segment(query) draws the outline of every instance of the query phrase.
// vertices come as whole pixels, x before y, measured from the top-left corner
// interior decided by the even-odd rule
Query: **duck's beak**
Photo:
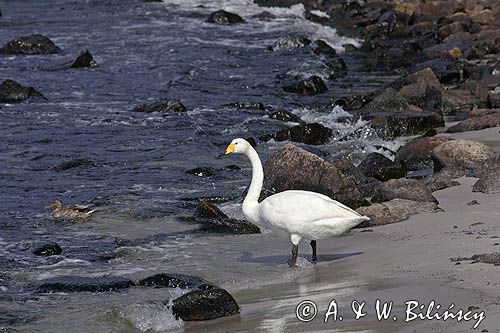
[[[225,154],[226,155],[233,153],[235,149],[236,145],[234,144],[230,144],[227,148]]]

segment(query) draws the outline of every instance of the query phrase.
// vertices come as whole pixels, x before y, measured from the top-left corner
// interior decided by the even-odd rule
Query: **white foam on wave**
[[[177,320],[170,309],[165,304],[154,302],[146,303],[133,304],[122,307],[119,311],[120,316],[129,321],[139,330],[143,332],[182,332],[184,327],[184,323],[181,319]]]
[[[323,40],[333,48],[339,52],[344,52],[343,44],[352,44],[356,46],[360,46],[360,41],[353,38],[339,36],[336,29],[331,27],[310,21],[305,18],[306,8],[301,4],[297,4],[290,7],[260,7],[251,0],[210,0],[202,2],[198,0],[164,0],[165,5],[173,5],[181,10],[192,12],[200,12],[207,16],[210,12],[221,9],[231,12],[236,13],[244,18],[248,24],[231,26],[231,31],[236,31],[239,35],[248,36],[258,32],[280,32],[288,34],[298,34],[305,35],[314,41],[319,39]],[[202,43],[207,42],[226,45],[250,47],[266,47],[268,43],[260,38],[258,42],[252,42],[245,38],[210,41],[205,41],[200,38],[195,41]],[[268,11],[277,18],[270,21],[261,21],[251,17],[264,11]],[[199,32],[200,27],[200,23],[198,19],[189,19],[189,28]],[[313,11],[313,14],[323,17],[328,17],[326,13],[319,11]]]

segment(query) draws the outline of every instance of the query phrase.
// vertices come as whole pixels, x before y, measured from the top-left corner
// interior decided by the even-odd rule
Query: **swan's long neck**
[[[250,219],[254,221],[258,219],[257,215],[258,201],[262,188],[263,184],[264,176],[262,164],[260,159],[257,153],[254,148],[250,146],[248,150],[245,155],[249,158],[252,166],[252,178],[250,186],[246,196],[243,203],[243,211],[246,216]]]

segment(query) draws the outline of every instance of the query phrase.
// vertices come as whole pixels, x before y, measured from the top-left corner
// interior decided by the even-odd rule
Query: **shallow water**
[[[136,288],[117,293],[95,294],[36,294],[28,287],[31,281],[55,276],[70,275],[94,276],[111,274],[137,279],[159,272],[176,272],[197,275],[228,288],[245,307],[241,319],[256,317],[242,326],[232,323],[234,329],[274,327],[279,311],[271,311],[263,322],[262,312],[250,310],[256,303],[264,302],[263,296],[245,294],[245,290],[261,290],[263,285],[286,281],[292,289],[307,285],[307,279],[316,276],[309,264],[296,271],[286,269],[289,247],[287,236],[263,227],[264,235],[237,236],[202,234],[184,217],[192,215],[198,196],[240,196],[249,181],[250,169],[243,157],[218,158],[233,137],[254,137],[283,128],[284,124],[267,118],[267,111],[234,108],[226,104],[238,101],[262,102],[270,108],[283,107],[309,121],[319,121],[335,130],[336,135],[331,143],[318,147],[305,147],[329,160],[348,157],[356,162],[378,144],[394,149],[400,142],[385,142],[370,134],[360,140],[343,142],[336,141],[353,130],[367,126],[361,122],[354,125],[339,124],[336,119],[347,114],[340,108],[330,106],[339,97],[370,90],[391,78],[378,73],[363,73],[359,59],[344,56],[350,70],[347,77],[328,79],[329,92],[315,97],[304,97],[282,92],[283,81],[294,76],[320,75],[327,78],[328,73],[320,59],[308,48],[277,52],[266,51],[266,47],[282,36],[301,34],[313,39],[324,39],[340,52],[343,44],[357,41],[339,37],[333,29],[303,20],[303,6],[295,6],[290,9],[267,9],[279,17],[275,22],[260,22],[250,17],[263,10],[249,1],[166,1],[162,3],[143,3],[139,1],[1,1],[1,44],[19,36],[40,33],[49,37],[65,52],[46,56],[6,56],[0,64],[0,77],[13,79],[40,91],[49,99],[1,106],[0,191],[0,326],[30,331],[59,331],[158,330],[182,329],[184,324],[169,317],[169,310],[154,302],[167,300],[183,291],[155,290]],[[90,221],[80,224],[63,223],[49,219],[45,207],[55,197],[69,203],[89,202],[98,206],[99,211]],[[161,98],[181,99],[190,112],[166,115],[131,113],[133,106]],[[76,57],[83,49],[89,49],[99,66],[94,69],[53,71],[47,69]],[[210,12],[220,8],[235,11],[244,17],[248,23],[227,27],[205,23]],[[55,240],[63,249],[62,256],[36,257],[31,252],[34,245]],[[92,160],[92,165],[57,172],[51,167],[76,158]],[[185,174],[186,170],[199,166],[213,167],[214,176],[206,178]],[[241,218],[239,200],[222,205],[229,215]],[[263,158],[283,143],[260,143],[257,149]],[[340,283],[323,285],[329,292],[354,293]],[[324,265],[334,264],[339,255],[330,254]],[[287,299],[287,294],[275,294],[274,300]],[[235,164],[242,168],[237,171],[226,167]],[[359,282],[360,289],[372,283]]]

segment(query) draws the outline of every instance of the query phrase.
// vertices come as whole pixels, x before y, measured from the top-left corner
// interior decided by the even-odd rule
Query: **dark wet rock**
[[[137,282],[137,286],[153,287],[158,288],[195,288],[201,285],[208,284],[208,281],[198,277],[184,274],[170,273],[159,273],[140,280]]]
[[[426,137],[415,139],[409,142],[398,150],[395,157],[395,161],[401,161],[406,167],[409,172],[407,176],[411,178],[419,178],[430,175],[440,170],[444,166],[433,157],[432,150],[441,144],[450,140],[450,138],[444,137]]]
[[[313,75],[308,78],[291,85],[285,86],[284,89],[287,92],[296,93],[301,95],[308,96],[319,94],[327,91],[328,89],[325,83],[320,77]]]
[[[249,137],[244,139],[253,147],[256,147],[257,145],[257,144],[254,138],[253,137]]]
[[[44,98],[42,94],[37,91],[32,87],[24,86],[12,80],[8,79],[3,81],[0,85],[0,103],[9,103],[18,102],[29,99],[35,97],[39,97]]]
[[[261,7],[290,7],[297,4],[302,3],[307,7],[316,0],[254,0],[254,3]]]
[[[275,15],[267,11],[264,11],[260,13],[252,16],[252,18],[259,19],[257,20],[264,21],[272,21],[277,18]]]
[[[151,112],[167,113],[186,112],[187,108],[178,100],[168,99],[167,100],[163,100],[152,103],[144,104],[136,107],[131,111],[136,112],[153,113]]]
[[[225,105],[233,107],[240,109],[249,109],[264,110],[267,108],[266,107],[263,103],[259,102],[249,101],[239,101],[237,102],[230,103]]]
[[[402,179],[392,179],[385,182],[376,187],[371,201],[374,203],[386,202],[396,198],[422,202],[433,202],[438,203],[437,199],[433,196],[431,191],[426,186],[424,183],[418,180],[401,178]]]
[[[267,50],[273,51],[286,50],[308,46],[311,42],[309,39],[303,36],[286,36],[288,37],[283,37],[279,39],[272,45],[268,46]]]
[[[448,168],[462,170],[467,174],[471,174],[474,170],[484,168],[485,163],[489,160],[493,160],[497,157],[496,153],[488,146],[480,142],[463,140],[452,140],[443,143],[432,150],[433,155],[440,163]]]
[[[63,51],[58,47],[48,38],[42,35],[36,34],[34,35],[24,36],[10,41],[0,49],[0,54],[14,55],[19,54],[29,55],[50,54],[58,53]]]
[[[353,181],[360,191],[364,197],[369,197],[373,196],[375,188],[381,184],[380,181],[372,177],[368,177],[363,174],[362,171],[355,167],[350,161],[346,160],[341,160],[333,163],[338,169]]]
[[[316,46],[313,51],[317,55],[321,55],[329,57],[335,57],[337,54],[334,48],[332,48],[329,44],[322,40],[317,40],[316,42]]]
[[[311,145],[319,145],[324,144],[328,142],[332,135],[332,130],[318,123],[312,123],[310,124],[302,124],[289,128],[284,129],[275,133],[263,135],[259,138],[263,141],[268,141],[272,139],[279,142],[284,141],[290,141],[303,143]]]
[[[62,249],[61,248],[57,243],[53,242],[48,242],[50,243],[47,243],[37,247],[33,250],[33,254],[34,254],[38,256],[47,256],[58,255],[62,253]]]
[[[306,123],[294,114],[283,109],[278,109],[270,114],[268,118],[279,120],[285,122],[293,122],[303,124]]]
[[[404,177],[406,174],[406,166],[399,161],[395,162],[391,160],[383,155],[378,153],[370,153],[361,163],[358,168],[365,176],[369,177],[373,177],[379,180],[384,181],[391,179]]]
[[[367,203],[353,181],[333,164],[328,162],[313,154],[291,144],[288,144],[283,147],[272,154],[264,164],[264,188],[267,194],[271,194],[281,192],[287,190],[306,190],[321,193],[341,202],[350,207],[356,208],[367,204]]]
[[[57,172],[59,172],[79,167],[85,167],[96,166],[93,161],[87,159],[79,158],[80,159],[75,159],[65,162],[64,162],[53,167],[51,169]]]
[[[375,94],[377,95],[372,100],[365,104],[361,110],[362,115],[370,115],[376,113],[384,112],[389,113],[401,113],[405,112],[409,110],[410,105],[407,99],[400,95],[397,91],[392,88],[388,88]]]
[[[472,192],[480,192],[488,194],[496,193],[500,193],[500,168],[497,168],[489,173],[481,177],[473,186]]]
[[[115,291],[128,288],[136,285],[133,281],[123,277],[107,276],[90,277],[70,276],[61,276],[38,281],[33,284],[38,292],[106,292]]]
[[[500,113],[495,113],[488,115],[467,119],[451,127],[446,130],[447,133],[451,133],[480,130],[487,128],[496,127],[500,127]]]
[[[207,200],[199,200],[198,205],[196,212],[196,216],[203,218],[216,219],[228,219],[228,216],[224,213],[218,208],[210,202]]]
[[[332,75],[334,77],[345,76],[347,73],[348,68],[345,62],[342,58],[338,57],[333,57],[335,58],[328,59],[324,62],[325,66],[327,66],[331,73],[332,70],[334,72],[329,74],[332,79]]]
[[[358,185],[366,183],[368,181],[368,177],[364,175],[362,171],[356,167],[354,165],[351,161],[343,159],[344,160],[337,161],[333,163],[336,168],[337,168],[354,182],[354,184]]]
[[[245,20],[240,16],[236,14],[222,10],[218,10],[210,14],[209,18],[208,18],[207,22],[212,23],[223,25],[233,24],[237,23],[241,23]]]
[[[480,204],[477,200],[473,200],[469,202],[466,204],[469,206],[477,205],[481,205]]]
[[[370,119],[370,125],[376,132],[379,136],[385,139],[392,139],[400,136],[404,136],[427,133],[435,128],[444,126],[445,125],[443,117],[439,114],[434,112],[407,112],[409,113],[392,114],[388,113],[382,114],[381,113],[363,117],[365,120]]]
[[[237,165],[233,164],[229,165],[228,165],[224,167],[224,169],[231,170],[241,170],[241,167]]]
[[[70,67],[73,68],[84,68],[95,67],[98,65],[97,64],[94,60],[92,54],[87,50],[80,53],[80,54]]]
[[[202,224],[201,231],[206,231],[222,233],[239,234],[248,234],[261,233],[260,228],[253,224],[248,222],[229,218],[229,217],[214,205],[206,200],[199,200],[198,206],[195,215],[201,219],[196,219],[196,222]]]
[[[370,220],[362,222],[358,227],[370,227],[400,222],[406,220],[412,215],[425,212],[437,212],[442,211],[435,202],[421,202],[397,198],[387,202],[381,203],[376,203],[366,207],[361,207],[356,210],[361,214],[370,217]]]
[[[176,318],[180,318],[185,321],[194,321],[209,320],[232,315],[238,314],[240,310],[238,305],[234,298],[225,290],[220,288],[213,288],[209,290],[194,290],[178,298],[173,300],[172,311]]]
[[[213,232],[229,234],[253,234],[262,233],[259,227],[249,222],[245,221],[236,220],[236,219],[227,218],[225,219],[207,219],[199,220],[195,221],[202,224],[199,230],[207,232]]]
[[[212,168],[202,167],[199,167],[195,168],[185,171],[188,174],[197,175],[195,176],[202,177],[209,177],[213,175],[213,170]]]

